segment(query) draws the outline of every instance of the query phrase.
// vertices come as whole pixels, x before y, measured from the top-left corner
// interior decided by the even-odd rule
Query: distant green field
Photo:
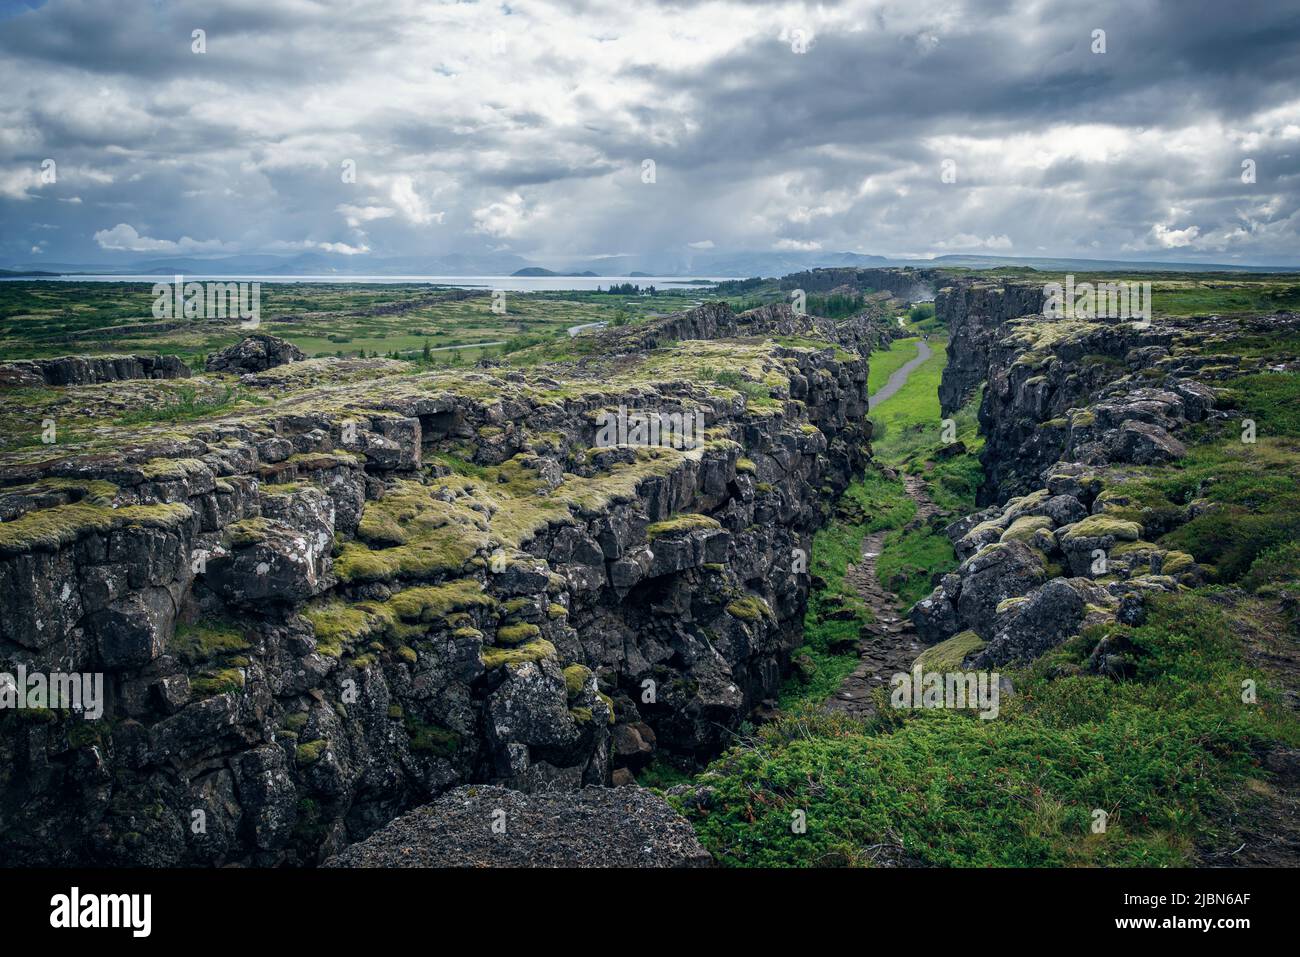
[[[630,322],[692,307],[707,293],[693,286],[656,291],[654,295],[581,291],[506,293],[504,315],[493,311],[493,298],[484,290],[469,298],[435,301],[450,291],[426,284],[360,284],[268,283],[262,285],[260,330],[289,340],[312,356],[339,355],[418,356],[428,344],[436,362],[471,361],[485,353],[513,349],[564,336],[568,327],[597,322]],[[208,353],[233,343],[247,333],[236,324],[221,321],[156,319],[151,312],[154,302],[151,283],[13,282],[0,283],[0,359],[35,358],[69,354],[174,353],[196,364]],[[476,348],[481,343],[498,343],[490,348]]]

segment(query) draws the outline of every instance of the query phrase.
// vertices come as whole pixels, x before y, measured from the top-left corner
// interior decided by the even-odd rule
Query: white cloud
[[[704,250],[715,248],[715,243],[711,240],[707,239],[702,241],[691,242],[687,244],[689,248]]]
[[[391,217],[396,213],[392,208],[381,206],[356,206],[348,204],[341,204],[336,207],[336,211],[344,216],[348,227],[357,228],[363,223]]]
[[[473,211],[475,231],[499,238],[511,238],[537,213],[528,211],[522,195],[513,192],[502,201],[492,203]]]
[[[152,238],[140,235],[134,227],[125,223],[120,223],[110,229],[96,231],[93,237],[98,245],[105,250],[143,252],[208,252],[231,251],[238,247],[216,240],[196,240],[186,236],[176,241]]]
[[[772,247],[776,250],[787,251],[815,251],[822,249],[822,244],[817,241],[804,241],[787,238],[783,238],[775,243]]]
[[[356,245],[340,242],[302,240],[298,241],[277,241],[269,244],[268,248],[274,251],[318,250],[348,256],[368,254],[372,250],[364,243]]]
[[[971,234],[962,233],[954,236],[947,240],[938,241],[934,245],[936,249],[953,250],[985,249],[990,250],[1007,250],[1013,248],[1013,243],[1007,235],[991,235],[983,237]]]
[[[39,189],[42,184],[39,170],[31,167],[18,167],[0,171],[0,196],[18,200],[27,200],[32,198],[31,190]]]
[[[1163,224],[1156,224],[1152,227],[1151,235],[1157,244],[1165,249],[1185,247],[1192,245],[1200,233],[1199,227],[1194,225],[1181,229],[1175,229]]]
[[[432,212],[416,191],[412,177],[408,175],[400,175],[393,178],[389,196],[393,203],[406,219],[415,225],[426,225],[432,223],[443,223],[444,212]]]

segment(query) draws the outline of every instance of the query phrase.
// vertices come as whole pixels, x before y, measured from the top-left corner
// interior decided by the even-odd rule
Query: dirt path
[[[924,340],[918,340],[918,355],[892,373],[884,386],[873,395],[869,396],[868,405],[869,411],[893,396],[906,382],[912,372],[931,357],[932,351]]]
[[[861,661],[826,703],[827,710],[843,712],[865,718],[876,711],[872,695],[877,688],[887,688],[892,674],[909,671],[915,659],[924,649],[898,597],[881,586],[876,574],[876,564],[888,532],[882,531],[866,536],[862,544],[861,561],[847,569],[845,579],[856,591],[871,611],[874,620],[863,627],[858,646]],[[916,514],[906,527],[910,529],[925,524],[938,509],[929,498],[922,478],[908,475],[904,479],[906,492],[918,505]]]

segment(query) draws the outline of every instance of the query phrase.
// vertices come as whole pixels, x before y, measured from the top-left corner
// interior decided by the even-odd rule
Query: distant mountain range
[[[716,277],[720,278],[777,277],[816,267],[870,267],[889,266],[995,268],[1000,266],[1027,267],[1045,271],[1151,271],[1298,272],[1300,266],[1255,266],[1212,263],[973,255],[946,255],[928,259],[903,259],[848,252],[725,252],[691,250],[687,252],[642,256],[618,256],[544,266],[509,252],[468,253],[439,256],[348,256],[311,252],[291,256],[241,255],[211,258],[187,257],[143,258],[107,263],[45,262],[12,262],[3,264],[0,275],[63,274],[189,276],[258,275],[271,276],[365,276],[466,277],[470,276],[643,277]]]

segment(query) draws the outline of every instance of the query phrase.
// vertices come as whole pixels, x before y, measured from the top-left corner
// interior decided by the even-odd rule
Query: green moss
[[[497,641],[502,644],[509,645],[518,645],[537,637],[541,634],[540,629],[536,625],[529,623],[518,623],[502,626],[497,632]]]
[[[255,517],[236,521],[224,527],[223,532],[232,548],[243,548],[258,544],[265,541],[270,527],[267,519],[260,517]]]
[[[613,700],[607,695],[597,690],[597,697],[606,705],[608,712],[607,724],[613,725],[616,719],[615,714],[615,709]]]
[[[168,650],[186,664],[192,666],[209,661],[219,656],[249,649],[250,644],[236,627],[228,623],[211,619],[206,619],[193,624],[178,624],[168,646]]]
[[[748,458],[741,457],[737,460],[735,468],[737,473],[744,474],[757,474],[757,466],[755,462]]]
[[[418,656],[415,650],[408,646],[404,645],[398,648],[396,653],[399,658],[409,664],[414,665],[418,663]]]
[[[34,550],[58,550],[93,532],[104,533],[134,525],[145,527],[173,529],[190,519],[194,513],[188,506],[177,503],[125,506],[117,509],[84,501],[31,511],[13,520],[0,523],[0,554],[11,554]]]
[[[554,620],[568,616],[568,609],[563,605],[556,603],[550,603],[547,612],[548,618]]]
[[[317,641],[317,649],[321,654],[336,658],[341,655],[343,646],[347,643],[369,633],[372,625],[372,617],[360,608],[336,600],[326,604],[305,609],[302,614],[312,624]]]
[[[592,685],[593,674],[589,668],[580,664],[573,664],[563,669],[567,694],[571,701]]]
[[[722,527],[717,520],[705,515],[690,513],[683,513],[659,522],[653,523],[646,528],[647,536],[651,539],[665,535],[686,533],[699,529],[718,529]]]
[[[296,712],[287,716],[284,722],[284,726],[290,731],[299,732],[306,725],[309,715],[305,712]]]
[[[166,481],[179,481],[208,472],[206,465],[200,460],[192,458],[156,458],[146,463],[140,467],[145,479],[149,481],[161,482]]]
[[[1000,536],[999,542],[1018,541],[1026,543],[1033,539],[1036,532],[1043,529],[1051,530],[1052,524],[1051,520],[1044,516],[1024,516],[1015,520]]]
[[[591,707],[582,706],[569,709],[570,714],[576,723],[581,724],[587,724],[593,722],[593,713]]]
[[[431,624],[441,623],[445,626],[450,613],[468,608],[495,606],[496,601],[482,591],[482,584],[472,579],[461,579],[441,585],[411,587],[397,593],[384,602],[366,601],[351,603],[334,600],[305,609],[302,615],[311,622],[316,633],[319,652],[337,658],[347,646],[371,635],[404,639],[426,632]]]
[[[915,660],[914,667],[919,665],[923,672],[936,672],[949,673],[959,671],[965,658],[985,647],[985,643],[974,631],[964,631],[943,642],[930,647]]]
[[[1101,513],[1091,515],[1065,528],[1062,532],[1062,541],[1067,544],[1078,539],[1091,538],[1112,537],[1119,541],[1132,541],[1140,539],[1143,529],[1139,523],[1116,518],[1110,515]]]
[[[307,743],[298,745],[295,751],[297,763],[304,766],[313,764],[320,760],[329,743],[327,739],[318,739]]]
[[[757,596],[747,595],[730,601],[725,608],[726,612],[736,618],[749,622],[753,622],[763,619],[773,620],[775,615],[764,600]]]
[[[209,697],[225,693],[237,691],[244,687],[245,679],[243,672],[236,668],[228,668],[209,673],[191,680],[190,685],[191,690],[197,697]]]
[[[556,648],[546,639],[538,639],[517,648],[483,648],[482,659],[485,669],[490,670],[507,665],[552,658],[556,656]]]

